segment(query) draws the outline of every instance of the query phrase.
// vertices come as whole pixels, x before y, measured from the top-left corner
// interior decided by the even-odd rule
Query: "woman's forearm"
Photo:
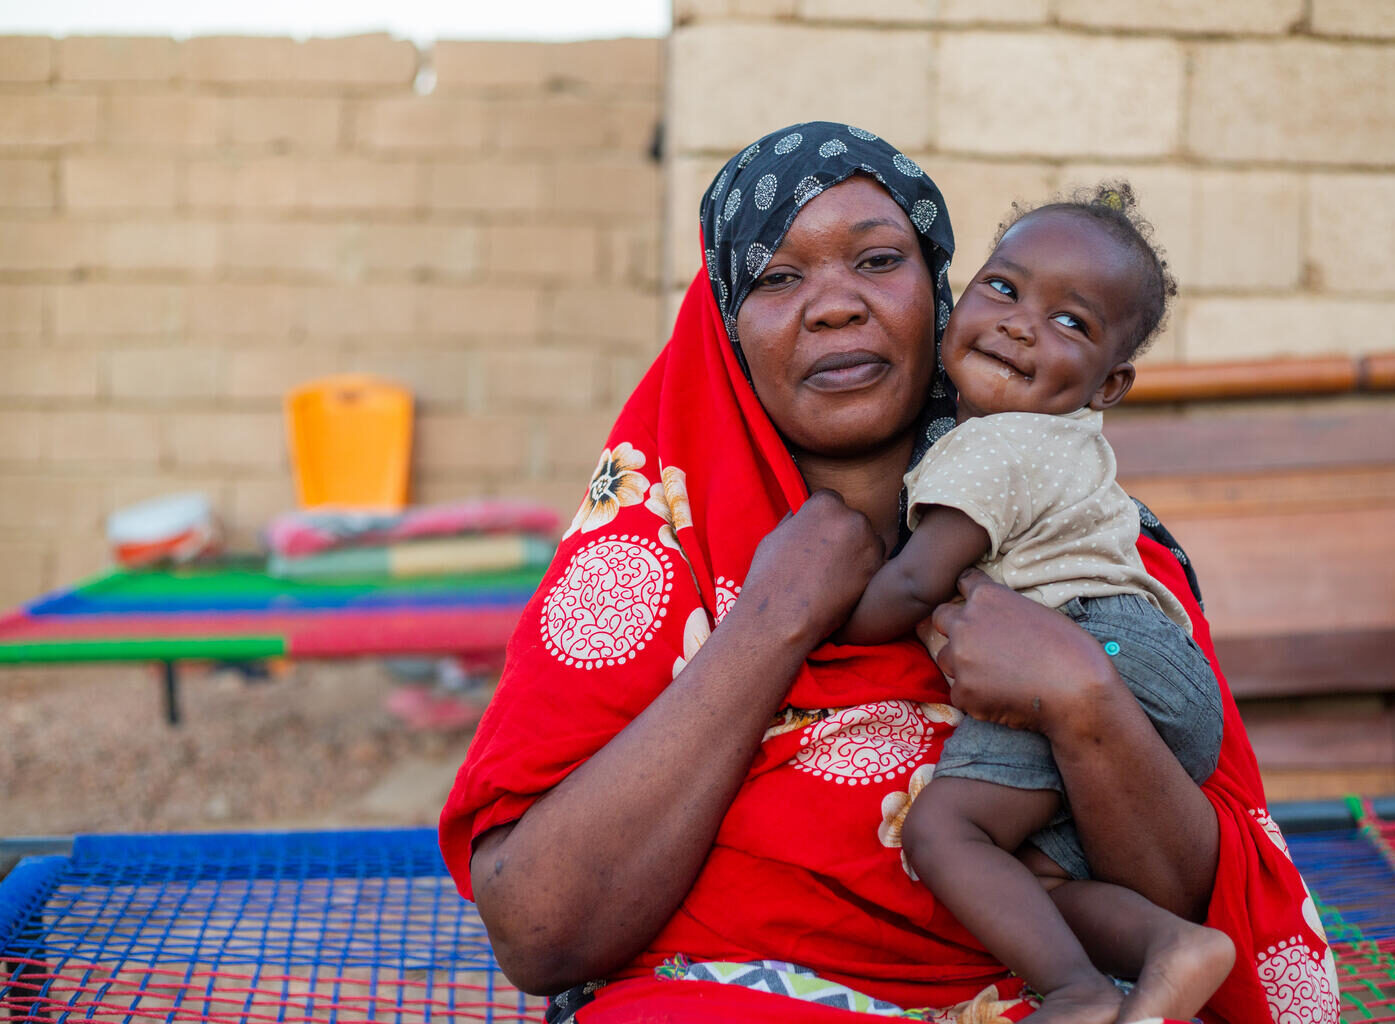
[[[739,599],[721,625],[674,681],[640,716],[528,811],[518,822],[481,838],[470,863],[475,897],[504,972],[523,989],[547,994],[607,974],[630,961],[668,921],[696,879],[721,822],[745,777],[763,734],[808,651],[819,638],[800,635],[766,603]]]
[[[1095,877],[1131,888],[1167,910],[1194,921],[1204,919],[1214,881],[1218,852],[1218,827],[1213,807],[1166,746],[1139,705],[1110,666],[1104,666],[1097,681],[1090,686],[1072,712],[1046,730],[1067,791],[1075,825]]]

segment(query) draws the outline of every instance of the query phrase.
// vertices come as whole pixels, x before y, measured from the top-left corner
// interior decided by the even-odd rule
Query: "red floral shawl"
[[[514,819],[612,738],[664,689],[737,599],[757,542],[806,497],[805,485],[738,365],[705,275],[688,290],[673,335],[617,419],[586,497],[509,645],[507,665],[440,819],[441,850],[463,896],[470,897],[469,856],[474,837]],[[897,846],[905,806],[924,783],[956,716],[943,679],[919,643],[905,641],[869,648],[824,645],[812,653],[790,689],[785,717],[770,728],[694,886],[673,919],[619,977],[581,1017],[594,1020],[608,1004],[631,1015],[666,1008],[682,1019],[794,1019],[786,1000],[708,982],[654,981],[654,966],[680,952],[695,960],[784,960],[901,1006],[948,1006],[973,997],[991,983],[1010,996],[1018,987],[905,868]],[[1220,821],[1220,856],[1209,922],[1234,937],[1238,966],[1210,1005],[1206,1020],[1249,1024],[1266,1018],[1266,1000],[1279,1020],[1336,1022],[1335,973],[1310,899],[1268,814],[1254,757],[1227,689],[1225,738],[1217,771],[1204,788]],[[1210,633],[1178,563],[1164,547],[1145,538],[1138,545],[1146,566],[1182,600],[1208,653]]]

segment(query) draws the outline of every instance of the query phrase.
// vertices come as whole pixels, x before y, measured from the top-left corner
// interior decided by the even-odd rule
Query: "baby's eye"
[[[999,278],[989,278],[986,283],[992,288],[1002,294],[1009,297],[1015,297],[1016,293],[1014,288],[1007,282]]]
[[[1084,333],[1088,333],[1083,322],[1072,314],[1068,313],[1058,313],[1051,318],[1067,327]]]

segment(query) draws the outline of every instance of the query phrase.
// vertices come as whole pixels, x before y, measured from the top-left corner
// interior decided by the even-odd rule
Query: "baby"
[[[1218,685],[1178,600],[1147,574],[1137,553],[1139,512],[1115,481],[1114,453],[1102,435],[1102,412],[1120,402],[1135,380],[1131,360],[1157,330],[1175,285],[1149,239],[1152,229],[1138,217],[1132,192],[1125,183],[1019,214],[966,288],[946,327],[941,346],[942,364],[958,390],[958,423],[906,476],[912,537],[875,575],[838,639],[853,643],[878,643],[904,635],[954,595],[959,574],[976,563],[995,580],[1069,616],[1096,638],[1184,768],[1199,783],[1214,771],[1221,741],[1222,711]],[[903,851],[919,876],[992,953],[1044,997],[1032,1021],[1123,1022],[1158,1016],[1189,1018],[1206,1002],[1233,966],[1234,946],[1223,933],[1185,921],[1128,889],[1093,880],[1063,804],[1063,784],[1045,737],[966,717],[946,743],[931,783],[912,805],[902,831]],[[1124,996],[1095,966],[1138,983]]]

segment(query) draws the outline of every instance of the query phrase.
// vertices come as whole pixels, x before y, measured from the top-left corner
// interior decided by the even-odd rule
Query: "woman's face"
[[[855,176],[819,194],[802,209],[737,314],[738,334],[756,392],[772,421],[794,451],[831,456],[860,455],[896,442],[909,431],[924,403],[935,368],[934,339],[935,287],[914,228],[897,203],[873,179]]]

